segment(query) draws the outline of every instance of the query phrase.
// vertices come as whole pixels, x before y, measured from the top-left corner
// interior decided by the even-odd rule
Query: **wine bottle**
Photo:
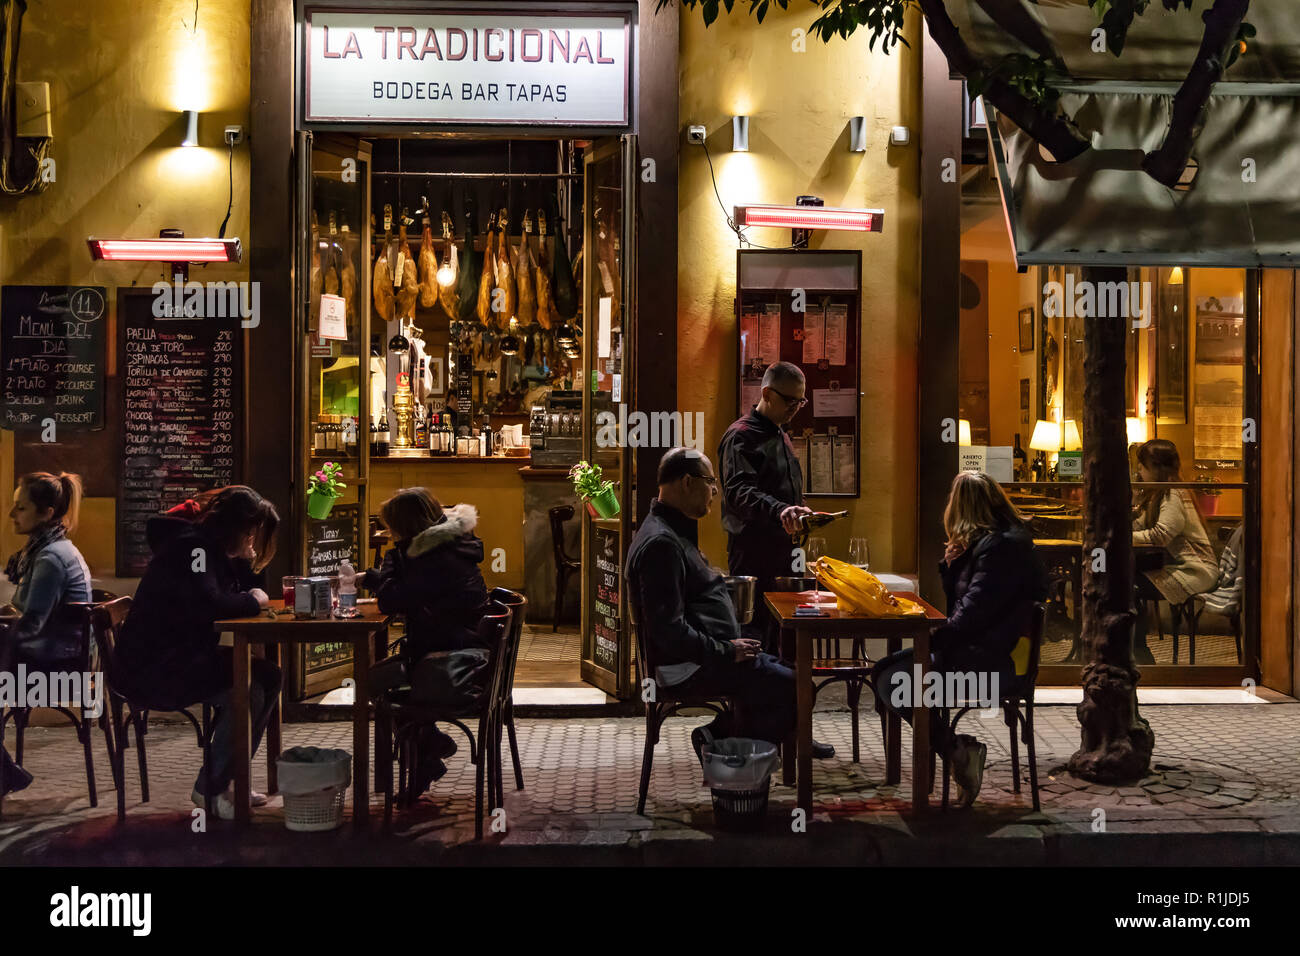
[[[834,521],[848,516],[848,511],[842,511],[834,513],[818,512],[800,516],[800,522],[802,530],[811,531],[827,525]]]
[[[1014,434],[1013,461],[1013,476],[1015,481],[1024,481],[1028,470],[1027,461],[1027,456],[1020,443],[1021,437],[1020,433]]]

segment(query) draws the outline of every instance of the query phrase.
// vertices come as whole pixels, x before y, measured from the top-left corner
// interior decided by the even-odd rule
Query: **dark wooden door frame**
[[[937,568],[944,551],[942,519],[949,487],[958,467],[958,448],[955,424],[951,431],[952,441],[944,441],[943,419],[958,419],[959,291],[961,231],[960,174],[962,120],[962,81],[951,79],[947,60],[926,30],[922,55],[922,134],[920,138],[920,203],[921,209],[920,314],[918,352],[917,481],[917,556],[921,595],[941,607],[944,598]],[[945,161],[951,161],[949,176],[945,176]]]

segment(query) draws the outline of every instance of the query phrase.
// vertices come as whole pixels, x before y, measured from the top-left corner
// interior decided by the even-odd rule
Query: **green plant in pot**
[[[569,476],[573,481],[575,492],[599,518],[614,518],[620,513],[620,506],[614,482],[602,479],[602,470],[599,466],[581,460],[569,471]]]
[[[342,490],[348,486],[337,478],[342,470],[342,464],[327,462],[310,477],[307,490],[308,498],[307,512],[311,518],[321,520],[328,517],[336,500],[342,496]]]

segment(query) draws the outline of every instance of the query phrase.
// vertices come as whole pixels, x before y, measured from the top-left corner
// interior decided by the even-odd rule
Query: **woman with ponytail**
[[[75,474],[37,472],[21,476],[10,513],[14,532],[29,539],[22,549],[10,557],[4,572],[16,588],[12,602],[21,616],[6,636],[0,636],[0,671],[13,671],[19,663],[39,671],[81,670],[82,662],[78,660],[80,637],[77,620],[61,612],[67,603],[91,601],[91,575],[82,555],[66,535],[75,529],[82,495],[81,479]],[[8,754],[0,747],[0,791],[8,792],[25,788],[32,776],[12,762]]]

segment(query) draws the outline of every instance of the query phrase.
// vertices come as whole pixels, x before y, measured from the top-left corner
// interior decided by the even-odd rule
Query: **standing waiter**
[[[805,376],[795,364],[778,361],[767,368],[762,379],[760,402],[727,429],[718,447],[722,482],[722,524],[728,535],[729,572],[733,575],[752,575],[758,579],[758,591],[771,590],[774,577],[792,575],[792,534],[799,532],[800,516],[813,513],[803,505],[803,479],[801,467],[783,425],[787,424],[807,401]]]
[[[800,530],[800,517],[813,511],[803,505],[803,473],[784,426],[807,403],[805,374],[794,364],[782,361],[769,366],[762,377],[760,402],[727,429],[719,445],[722,492],[722,524],[728,535],[729,573],[757,577],[757,595],[773,589],[774,578],[793,574],[793,535]],[[753,611],[756,635],[770,653],[779,654],[777,626],[759,598]],[[832,746],[814,742],[813,755],[821,759],[834,755]]]

